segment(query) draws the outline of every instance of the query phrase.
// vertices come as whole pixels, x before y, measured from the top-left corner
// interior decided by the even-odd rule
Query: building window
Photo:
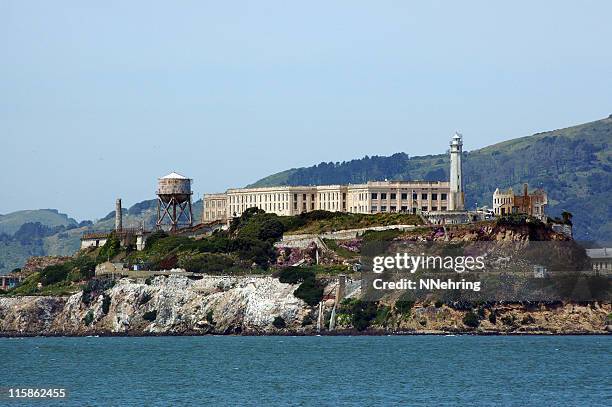
[[[376,212],[378,208],[376,207],[378,206],[374,206],[370,207],[373,208],[371,210],[372,212]]]
[[[298,195],[296,194],[294,194],[294,200],[297,201],[298,197]]]
[[[401,210],[402,212],[406,212],[408,209],[408,207],[406,206],[401,206]]]
[[[396,206],[390,206],[390,212],[396,212]]]
[[[437,194],[438,193],[432,193],[432,200],[436,200],[438,199]]]
[[[446,206],[442,206],[441,209],[442,211],[446,211],[447,209],[447,207]]]
[[[378,199],[377,194],[378,193],[372,193],[371,195],[371,199]]]
[[[308,199],[306,197],[306,193],[305,195],[304,193],[302,199],[304,200]]]
[[[393,200],[397,199],[396,197],[396,193],[391,193],[390,195],[390,199]]]
[[[387,206],[383,206],[385,205],[381,206],[381,212],[386,212],[387,210]]]
[[[382,200],[386,200],[387,198],[387,194],[385,193],[381,193],[381,198]]]
[[[441,196],[441,200],[447,200],[447,195],[446,193],[442,193]]]
[[[427,206],[422,206],[421,210],[425,212],[429,209],[428,208]]]
[[[403,193],[401,194],[401,198],[402,200],[406,200],[408,199],[407,196],[409,194],[405,193]]]
[[[413,193],[412,195],[412,199],[415,200],[417,200],[418,196],[417,193]]]
[[[432,206],[432,211],[437,211],[437,207],[436,206]]]
[[[422,193],[421,199],[423,200],[427,200],[428,198],[428,194],[426,193]]]

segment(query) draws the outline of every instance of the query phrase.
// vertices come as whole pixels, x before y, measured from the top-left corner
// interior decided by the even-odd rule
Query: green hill
[[[79,249],[81,235],[86,232],[97,231],[107,231],[114,228],[115,212],[111,212],[96,222],[85,221],[78,223],[73,219],[53,209],[25,210],[0,216],[0,274],[5,274],[16,268],[21,267],[30,256],[56,255],[71,255]],[[145,200],[123,210],[123,227],[140,227],[144,221],[145,227],[150,230],[154,227],[156,219],[156,200]],[[199,221],[202,211],[202,200],[193,203],[193,210],[195,222]]]
[[[566,209],[574,214],[575,232],[578,239],[610,241],[612,236],[612,129],[612,116],[604,119],[572,127],[545,132],[500,143],[480,149],[464,153],[464,185],[468,207],[492,205],[492,194],[496,187],[521,189],[522,183],[527,182],[533,187],[542,187],[547,191],[549,198],[549,213],[555,215]],[[287,170],[262,179],[249,186],[254,187],[281,185],[298,185],[352,183],[361,183],[371,180],[393,179],[398,180],[448,180],[449,157],[445,154],[411,157],[405,153],[398,153],[388,157],[375,156],[339,163],[321,163],[312,167]]]
[[[22,210],[4,215],[0,215],[0,234],[5,234],[12,235],[25,223],[33,223],[38,222],[48,227],[65,226],[75,226],[79,223],[73,219],[68,217],[68,215],[60,213],[55,209],[40,209],[38,210]]]

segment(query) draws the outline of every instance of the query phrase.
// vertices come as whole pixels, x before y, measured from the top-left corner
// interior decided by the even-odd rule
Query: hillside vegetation
[[[531,188],[542,187],[547,191],[549,198],[549,214],[558,215],[564,210],[573,213],[576,237],[582,239],[608,241],[612,240],[612,133],[612,117],[572,127],[537,134],[512,140],[464,153],[464,180],[467,206],[473,208],[476,204],[492,206],[492,194],[495,189],[512,187],[519,192],[524,182],[530,183]],[[388,157],[373,156],[341,163],[321,163],[312,167],[287,170],[260,180],[249,186],[298,185],[352,183],[361,183],[371,180],[444,180],[449,178],[449,158],[447,153],[412,158],[405,153],[398,153]]]

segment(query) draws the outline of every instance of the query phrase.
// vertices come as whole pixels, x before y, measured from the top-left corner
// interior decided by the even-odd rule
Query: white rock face
[[[271,277],[249,277],[205,276],[199,280],[193,280],[180,276],[160,277],[153,278],[150,285],[135,282],[128,279],[119,280],[113,287],[103,292],[95,293],[93,298],[88,304],[84,303],[81,292],[68,297],[26,297],[0,298],[0,332],[11,334],[83,335],[92,334],[159,334],[238,333],[261,333],[279,331],[271,325],[275,317],[280,316],[286,321],[287,328],[297,331],[302,330],[302,320],[313,309],[292,294],[299,285],[284,284]]]

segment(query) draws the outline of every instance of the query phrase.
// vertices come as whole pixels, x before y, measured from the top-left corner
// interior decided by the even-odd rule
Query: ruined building
[[[527,182],[523,186],[523,193],[520,195],[515,195],[512,188],[505,191],[500,191],[498,187],[493,194],[493,211],[496,216],[502,216],[512,214],[524,214],[532,216],[546,222],[545,208],[548,202],[546,192],[539,188],[529,194]]]

